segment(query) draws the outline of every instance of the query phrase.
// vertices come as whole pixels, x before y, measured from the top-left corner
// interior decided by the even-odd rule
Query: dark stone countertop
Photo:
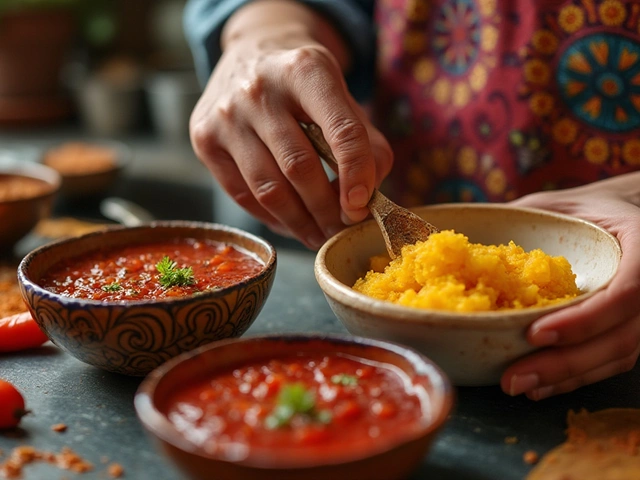
[[[153,442],[145,434],[134,413],[132,400],[140,379],[109,373],[84,364],[53,346],[35,351],[3,356],[0,360],[0,376],[16,384],[23,392],[33,413],[22,420],[22,437],[0,435],[0,448],[6,452],[18,445],[27,444],[42,449],[59,451],[63,446],[68,446],[96,465],[95,472],[82,475],[77,478],[106,479],[106,467],[101,461],[102,456],[122,464],[126,471],[126,478],[139,479],[170,480],[183,478],[155,449]],[[502,393],[498,387],[458,388],[456,409],[421,467],[412,478],[471,480],[522,480],[531,467],[523,462],[523,453],[530,449],[542,454],[564,440],[565,418],[568,410],[585,408],[591,410],[613,407],[640,407],[640,367],[631,372],[562,396],[535,403],[523,397],[511,398]],[[274,332],[305,332],[346,333],[330,309],[314,278],[313,269],[313,253],[280,248],[278,269],[273,290],[264,308],[246,335]],[[63,478],[63,473],[48,465],[34,465],[26,470],[25,479]],[[56,433],[49,429],[56,422],[68,425],[66,433]],[[516,436],[520,441],[514,445],[505,444],[505,437]]]
[[[120,463],[125,469],[125,478],[140,480],[173,480],[183,478],[158,451],[137,420],[133,407],[133,397],[140,380],[103,371],[82,363],[49,343],[42,349],[1,356],[0,361],[0,376],[14,383],[24,394],[33,413],[24,418],[18,434],[0,433],[0,448],[5,456],[14,447],[25,444],[49,451],[58,451],[66,445],[96,466],[92,473],[75,475],[48,465],[32,465],[25,470],[24,480],[74,478],[105,480],[109,477],[103,459]],[[527,449],[543,454],[564,440],[565,421],[568,410],[596,410],[614,407],[640,407],[640,365],[633,371],[565,395],[534,403],[523,397],[512,398],[502,393],[498,387],[458,388],[454,412],[413,479],[454,480],[519,480],[524,478],[531,467],[522,460]],[[130,141],[136,157],[133,167],[115,188],[114,193],[141,203],[160,219],[213,220],[212,192],[209,180],[187,145],[162,146],[150,140]],[[264,308],[246,335],[279,332],[306,332],[347,333],[330,309],[314,278],[313,269],[314,254],[263,230],[256,230],[278,247],[278,267],[275,284]],[[70,210],[66,205],[58,205],[56,213],[92,217],[97,215],[96,205],[87,202]],[[73,138],[73,132],[62,135],[39,137],[28,145],[35,145]],[[0,136],[5,145],[24,145],[30,136]],[[52,432],[51,425],[63,423],[69,427],[65,433]],[[518,444],[505,444],[505,437],[518,437]],[[27,248],[34,243],[32,239],[21,246]]]

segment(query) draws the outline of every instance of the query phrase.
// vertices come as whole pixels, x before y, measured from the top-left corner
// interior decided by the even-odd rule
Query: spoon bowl
[[[374,189],[373,194],[367,205],[382,233],[387,251],[392,259],[401,255],[402,246],[427,240],[430,235],[439,231],[438,228],[414,213],[396,204],[378,190]],[[315,124],[307,124],[301,123],[303,130],[319,155],[337,173],[338,163],[323,135],[321,128]]]

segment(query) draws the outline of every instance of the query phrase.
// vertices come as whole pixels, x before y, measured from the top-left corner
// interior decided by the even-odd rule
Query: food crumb
[[[38,461],[45,462],[76,473],[83,473],[93,470],[93,465],[83,459],[77,454],[67,447],[63,447],[61,453],[57,454],[45,451],[40,451],[31,446],[22,445],[14,448],[6,461],[0,464],[0,478],[7,479],[18,479],[22,478],[23,469],[27,465],[33,462]]]
[[[76,453],[68,447],[64,447],[56,459],[56,464],[61,468],[72,471],[76,473],[84,473],[92,470],[94,465],[84,460]]]
[[[67,425],[62,423],[58,423],[60,424],[55,424],[51,426],[51,430],[57,432],[65,432],[67,429]]]
[[[516,436],[507,436],[506,438],[505,436],[504,442],[505,444],[512,445],[516,444],[520,441],[519,440]]]
[[[538,462],[539,458],[538,454],[534,451],[533,450],[529,450],[524,453],[523,458],[524,462],[530,465],[534,464]]]
[[[108,474],[113,478],[118,478],[122,477],[124,473],[124,469],[120,464],[116,463],[113,463],[109,465],[108,470]]]

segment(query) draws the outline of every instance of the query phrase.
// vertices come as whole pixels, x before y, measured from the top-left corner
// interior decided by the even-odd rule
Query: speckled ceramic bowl
[[[621,251],[616,238],[604,230],[586,221],[545,211],[494,204],[447,204],[413,209],[416,213],[443,230],[450,229],[467,235],[471,242],[489,245],[507,244],[511,239],[527,251],[538,248],[551,255],[561,255],[567,258],[577,276],[577,285],[584,293],[572,300],[547,307],[491,312],[459,313],[406,307],[371,298],[352,289],[352,285],[368,271],[370,257],[386,252],[377,223],[368,221],[344,230],[329,240],[318,252],[315,263],[316,278],[333,311],[351,333],[395,341],[414,347],[439,364],[456,385],[498,385],[503,370],[516,359],[534,350],[525,337],[528,326],[535,320],[551,312],[582,301],[607,285],[617,270],[621,257]]]
[[[449,380],[433,362],[413,350],[387,342],[348,336],[301,334],[250,337],[220,342],[205,346],[169,361],[151,373],[140,385],[134,401],[136,412],[143,425],[155,439],[165,455],[176,463],[188,478],[205,480],[214,477],[220,480],[353,480],[357,479],[378,480],[399,480],[407,477],[421,462],[446,421],[454,403],[454,394]],[[248,363],[292,356],[300,354],[340,354],[370,362],[385,364],[407,375],[423,399],[421,419],[406,426],[399,434],[388,437],[382,435],[371,439],[367,448],[331,454],[322,448],[296,448],[296,455],[283,448],[254,448],[248,446],[243,455],[227,456],[221,453],[213,453],[186,438],[165,415],[164,406],[172,393],[221,371]]]
[[[41,219],[47,217],[50,213],[54,199],[60,187],[61,179],[57,172],[47,167],[34,162],[24,161],[8,158],[0,158],[0,176],[4,177],[14,175],[39,180],[45,183],[45,187],[36,194],[18,198],[8,198],[0,201],[0,252],[6,252],[18,241],[31,231]]]
[[[144,375],[165,361],[177,355],[213,341],[240,336],[248,329],[262,308],[271,290],[276,270],[276,251],[268,242],[245,231],[218,224],[176,221],[166,221],[135,227],[117,227],[51,243],[35,250],[25,256],[18,267],[18,278],[23,296],[33,316],[40,327],[55,344],[84,362],[108,370],[129,375]],[[263,263],[264,267],[259,273],[231,286],[192,296],[158,300],[106,302],[68,297],[46,290],[39,285],[41,278],[56,263],[94,250],[146,242],[169,240],[177,238],[206,239],[230,244],[253,255]]]

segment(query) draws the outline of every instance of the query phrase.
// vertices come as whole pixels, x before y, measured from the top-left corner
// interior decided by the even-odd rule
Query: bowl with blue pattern
[[[134,227],[115,227],[49,243],[30,252],[22,260],[18,268],[18,279],[23,297],[36,322],[53,343],[85,363],[107,370],[128,375],[143,376],[167,360],[187,351],[218,340],[239,337],[251,326],[267,300],[275,277],[277,260],[275,248],[267,241],[246,231],[221,224],[183,221],[160,221]],[[120,299],[74,296],[74,292],[92,281],[86,273],[72,280],[74,261],[125,249],[145,249],[145,245],[157,245],[163,242],[216,245],[239,252],[257,262],[258,267],[228,283],[215,287],[208,286],[197,293],[135,298],[122,294]],[[62,265],[67,269],[67,289],[52,288],[47,279]],[[94,291],[109,291],[115,283],[125,284],[126,267],[120,281],[109,280],[109,285],[96,286]],[[196,271],[196,280],[202,271],[221,267],[223,261],[207,262]],[[140,274],[149,279],[155,276],[155,270],[148,270]],[[96,263],[94,269],[104,268]]]

